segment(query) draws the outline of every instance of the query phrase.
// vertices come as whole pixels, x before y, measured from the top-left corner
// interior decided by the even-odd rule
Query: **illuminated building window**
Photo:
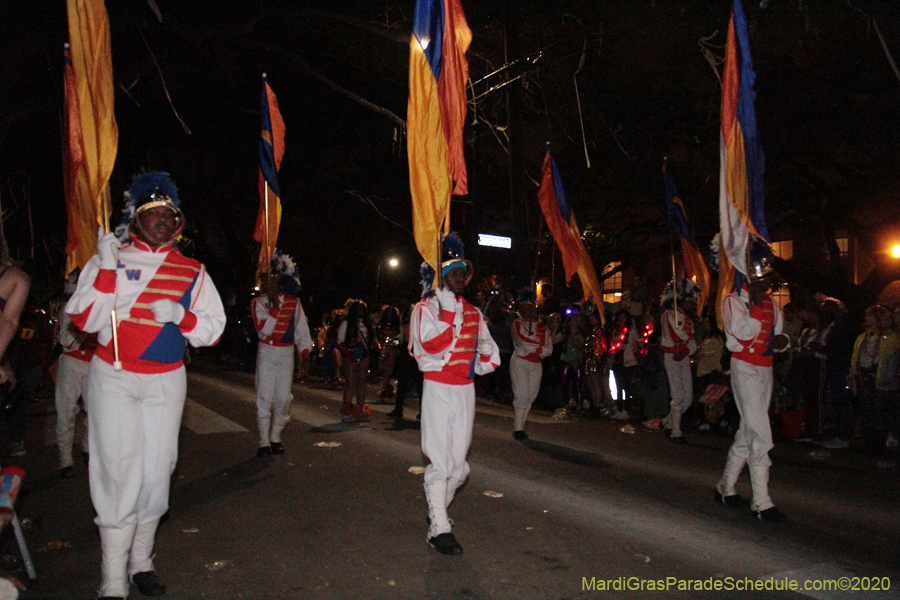
[[[793,243],[790,239],[785,241],[775,242],[771,244],[774,255],[779,258],[785,260],[791,260],[793,257]],[[772,297],[776,304],[782,308],[791,301],[788,287],[785,285],[780,288],[772,291]]]
[[[849,238],[844,237],[842,238],[836,238],[836,242],[840,251],[840,258],[846,258],[849,254]]]
[[[604,302],[613,303],[620,302],[623,290],[623,281],[622,272],[620,271],[613,275],[604,279],[602,283],[603,291],[603,298]],[[622,264],[619,262],[614,262],[606,265],[603,270],[603,276]]]
[[[790,239],[786,241],[774,242],[771,244],[774,255],[779,258],[785,260],[791,260],[793,256],[793,243]]]

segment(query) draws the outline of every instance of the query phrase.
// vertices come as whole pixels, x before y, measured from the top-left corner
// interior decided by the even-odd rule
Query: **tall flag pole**
[[[665,159],[662,167],[665,183],[667,212],[670,223],[680,239],[686,276],[694,280],[700,288],[700,293],[698,299],[698,305],[702,312],[710,290],[710,279],[707,267],[690,231],[686,211],[682,201],[679,196],[673,179],[667,168],[667,162]],[[673,255],[673,281],[675,281],[674,268],[674,252]]]
[[[117,152],[118,132],[114,114],[114,94],[109,21],[103,0],[67,0],[70,45],[66,54],[65,85],[66,94],[65,101],[64,188],[68,215],[66,255],[66,275],[84,266],[95,252],[98,226],[108,232],[108,221],[111,210],[109,183]]]
[[[740,0],[734,0],[732,13],[728,28],[725,56],[721,113],[720,162],[720,225],[721,239],[717,312],[724,297],[740,284],[739,277],[747,274],[751,236],[769,242],[769,234],[765,223],[764,188],[765,159],[758,132],[754,106],[755,94],[753,87],[755,78],[750,51],[747,21]]]
[[[602,292],[592,261],[583,244],[580,231],[574,213],[571,209],[554,159],[551,154],[548,143],[542,170],[541,184],[538,193],[538,199],[543,215],[560,251],[562,257],[567,286],[576,272],[582,284],[584,300],[593,300],[598,306],[602,306],[603,299]],[[600,310],[601,321],[605,321],[604,311]]]
[[[424,260],[439,273],[441,237],[450,231],[450,196],[468,194],[466,166],[463,149],[462,133],[467,108],[466,95],[466,82],[468,78],[468,63],[465,55],[472,38],[459,0],[417,0],[410,46],[409,93],[407,117],[409,174],[413,213],[413,228],[417,247]]]
[[[271,258],[277,243],[282,211],[281,207],[278,174],[284,154],[285,125],[279,110],[276,96],[269,85],[265,72],[262,76],[263,85],[261,95],[261,133],[259,143],[259,184],[260,204],[254,232],[254,240],[261,243],[257,274],[263,276],[269,273]]]

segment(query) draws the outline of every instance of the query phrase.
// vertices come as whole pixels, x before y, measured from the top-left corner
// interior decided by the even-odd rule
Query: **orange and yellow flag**
[[[117,154],[118,132],[114,114],[114,96],[109,21],[103,0],[67,0],[70,46],[66,59],[65,89],[66,93],[64,163],[64,180],[68,219],[68,228],[66,275],[84,266],[96,250],[97,226],[106,228],[110,212],[109,181]]]
[[[269,273],[271,258],[274,254],[279,232],[282,212],[278,176],[284,153],[285,125],[278,106],[277,98],[267,82],[266,74],[263,74],[263,84],[261,96],[261,131],[259,143],[259,187],[260,203],[254,233],[254,240],[262,244],[257,272],[259,276]]]
[[[408,152],[414,234],[418,250],[426,262],[439,272],[441,235],[449,232],[450,194],[467,195],[467,175],[463,149],[462,134],[467,107],[465,86],[468,78],[468,63],[465,55],[472,38],[459,0],[416,0],[413,35],[410,44],[409,93],[407,116]]]

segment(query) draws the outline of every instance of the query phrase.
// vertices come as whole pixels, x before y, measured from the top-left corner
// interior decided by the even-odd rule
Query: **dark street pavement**
[[[441,556],[427,546],[422,476],[414,472],[426,464],[420,450],[415,407],[406,406],[407,419],[399,423],[384,416],[393,406],[375,404],[370,423],[346,425],[339,417],[340,393],[315,382],[294,385],[293,418],[284,437],[286,456],[257,459],[253,375],[199,360],[191,366],[178,467],[173,479],[170,513],[158,531],[155,564],[171,599],[394,599],[755,598],[900,598],[900,479],[896,456],[881,463],[849,449],[822,455],[817,446],[787,442],[775,444],[771,496],[790,519],[778,525],[759,522],[748,511],[712,503],[713,486],[721,473],[730,439],[723,435],[688,432],[689,446],[679,446],[635,423],[633,433],[623,432],[621,423],[577,419],[558,421],[538,412],[527,428],[531,439],[524,444],[511,439],[511,408],[480,400],[470,456],[471,477],[449,510],[465,553],[458,557]],[[44,387],[32,412],[27,456],[3,462],[23,466],[28,473],[17,507],[39,578],[29,586],[28,598],[92,599],[99,582],[99,540],[93,524],[85,467],[76,459],[76,478],[63,480],[56,474],[52,386]],[[694,580],[744,583],[788,577],[799,582],[853,577],[890,578],[890,590],[879,591],[646,591],[655,582]],[[22,568],[14,538],[8,530],[0,540],[0,566],[14,572]],[[596,583],[624,577],[645,586],[645,591],[600,591]],[[749,481],[744,474],[738,491],[749,498]]]

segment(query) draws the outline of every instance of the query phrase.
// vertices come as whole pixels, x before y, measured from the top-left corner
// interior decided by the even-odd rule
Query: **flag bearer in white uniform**
[[[784,517],[769,497],[768,484],[771,461],[768,452],[774,446],[768,413],[773,387],[773,353],[788,348],[788,337],[782,334],[783,320],[782,313],[768,292],[775,273],[769,261],[764,258],[751,263],[751,277],[749,283],[725,297],[722,302],[722,316],[727,347],[731,352],[731,387],[741,418],[741,423],[729,451],[724,472],[715,489],[715,500],[730,506],[740,506],[742,502],[734,487],[744,466],[748,466],[753,496],[750,509],[763,521],[778,522]]]
[[[461,554],[463,550],[453,534],[447,511],[457,489],[467,478],[469,471],[466,456],[471,443],[475,409],[474,376],[492,372],[500,365],[499,349],[489,333],[481,312],[461,296],[473,274],[471,262],[464,260],[462,243],[455,232],[444,238],[441,266],[443,286],[432,292],[434,272],[426,262],[422,268],[424,296],[414,309],[410,324],[410,352],[425,375],[421,408],[421,443],[423,452],[431,461],[424,474],[424,488],[429,511],[428,543],[442,554]]]
[[[176,188],[166,172],[149,172],[136,176],[127,194],[123,222],[117,230],[124,243],[113,233],[100,236],[97,254],[87,263],[66,309],[75,325],[85,332],[98,332],[98,345],[89,374],[89,483],[102,545],[102,581],[99,593],[100,598],[126,598],[129,591],[129,577],[143,595],[160,595],[166,592],[152,565],[155,533],[160,518],[168,509],[170,478],[177,460],[179,430],[186,393],[186,379],[183,359],[187,342],[196,347],[215,344],[223,332],[226,319],[221,300],[203,264],[184,256],[173,246],[184,225]],[[116,310],[118,356],[116,361],[111,323],[111,311]]]
[[[272,271],[269,276],[267,294],[254,299],[251,306],[255,327],[259,337],[256,368],[257,414],[259,437],[257,456],[262,457],[285,453],[280,434],[290,419],[289,409],[292,398],[291,390],[294,370],[294,345],[301,353],[302,357],[308,358],[312,347],[312,341],[303,307],[299,299],[300,283],[297,267],[291,257],[276,249],[271,261]]]
[[[59,332],[58,336],[63,352],[59,359],[55,387],[55,404],[57,413],[56,438],[61,478],[74,478],[73,451],[76,419],[80,411],[78,400],[80,396],[86,411],[88,406],[87,397],[89,368],[97,345],[97,334],[85,334],[76,327],[64,309],[59,316]],[[85,456],[89,456],[88,437],[89,429],[86,422],[81,444],[82,450]]]
[[[665,431],[672,441],[682,444],[686,443],[681,427],[682,414],[689,409],[693,402],[693,385],[690,356],[697,351],[692,314],[696,309],[696,300],[700,292],[699,288],[692,280],[680,279],[674,287],[672,281],[667,285],[661,297],[661,305],[665,309],[661,318],[661,346],[664,353],[664,363],[670,390],[670,411],[664,422]],[[677,310],[675,295],[677,293]]]
[[[528,415],[540,389],[543,368],[541,361],[552,353],[553,348],[547,326],[535,316],[535,293],[529,289],[520,293],[520,301],[518,310],[519,318],[512,323],[511,330],[514,351],[510,361],[510,373],[513,395],[514,418],[513,437],[518,441],[529,439],[524,430]]]

